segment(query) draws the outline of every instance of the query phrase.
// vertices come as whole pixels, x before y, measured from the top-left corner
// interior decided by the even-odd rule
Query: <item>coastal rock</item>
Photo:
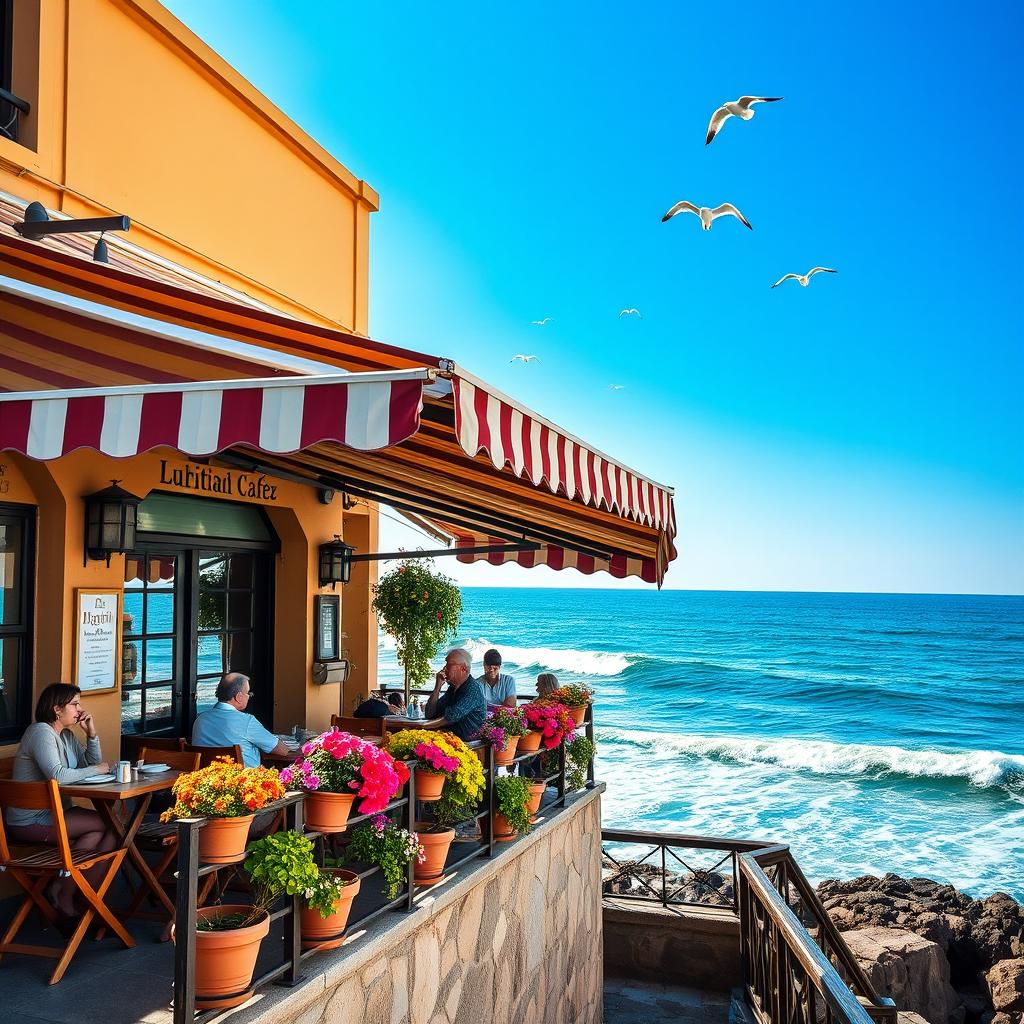
[[[909,930],[878,927],[843,932],[843,937],[877,991],[892,998],[899,1009],[918,1013],[932,1024],[947,1024],[961,1002],[950,983],[948,961],[939,945]]]
[[[1024,1011],[1024,958],[1001,960],[986,973],[985,977],[993,1007],[997,1011]]]
[[[876,926],[904,928],[935,942],[947,953],[953,986],[966,987],[975,984],[978,975],[989,970],[999,961],[1024,957],[1024,908],[1006,893],[997,893],[982,900],[975,900],[950,886],[923,878],[903,879],[893,873],[882,877],[864,876],[848,881],[828,880],[817,886],[817,893],[839,929],[850,930]]]

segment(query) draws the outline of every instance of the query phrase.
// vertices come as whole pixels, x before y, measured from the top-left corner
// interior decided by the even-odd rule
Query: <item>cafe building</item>
[[[428,353],[372,341],[368,323],[368,228],[380,199],[154,0],[0,0],[0,742],[0,758],[10,756],[31,718],[35,695],[51,681],[72,681],[85,690],[108,757],[148,736],[185,736],[226,670],[245,672],[255,693],[249,709],[275,731],[323,727],[376,687],[377,629],[370,602],[379,564],[378,505],[387,504],[460,558],[661,582],[675,553],[673,493],[477,378],[448,352]]]

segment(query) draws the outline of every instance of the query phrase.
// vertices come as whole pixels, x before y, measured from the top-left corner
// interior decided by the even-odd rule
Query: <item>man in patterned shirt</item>
[[[481,683],[471,675],[472,660],[466,649],[453,649],[448,652],[444,668],[437,673],[434,690],[426,705],[426,718],[442,716],[444,720],[440,727],[446,728],[465,741],[472,739],[484,724],[487,708],[485,695]],[[440,691],[445,682],[449,685],[443,696]]]

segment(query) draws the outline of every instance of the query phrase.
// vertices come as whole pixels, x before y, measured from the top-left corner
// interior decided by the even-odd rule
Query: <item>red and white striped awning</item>
[[[164,445],[191,456],[207,456],[237,445],[278,454],[298,451],[327,440],[358,450],[371,451],[397,445],[419,430],[424,382],[434,379],[434,370],[417,369],[382,372],[81,389],[0,394],[0,450],[15,451],[37,460],[55,459],[83,447],[117,458],[131,457]]]
[[[675,528],[671,491],[610,458],[456,367],[453,383],[455,399],[455,428],[461,448],[472,458],[483,450],[498,471],[508,466],[518,477],[530,479],[535,486],[546,485],[551,491],[659,529]],[[523,552],[516,558],[522,564],[529,553]]]

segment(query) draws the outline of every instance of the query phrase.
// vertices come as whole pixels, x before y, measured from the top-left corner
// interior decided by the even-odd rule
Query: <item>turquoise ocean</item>
[[[458,641],[472,652],[476,672],[485,649],[498,646],[522,694],[532,693],[537,673],[551,670],[563,681],[583,681],[595,688],[599,778],[608,783],[603,812],[606,826],[787,841],[812,880],[889,872],[940,879],[979,897],[1001,889],[1024,901],[1024,598],[1014,597],[466,588]],[[401,681],[392,641],[381,642],[381,680]]]

